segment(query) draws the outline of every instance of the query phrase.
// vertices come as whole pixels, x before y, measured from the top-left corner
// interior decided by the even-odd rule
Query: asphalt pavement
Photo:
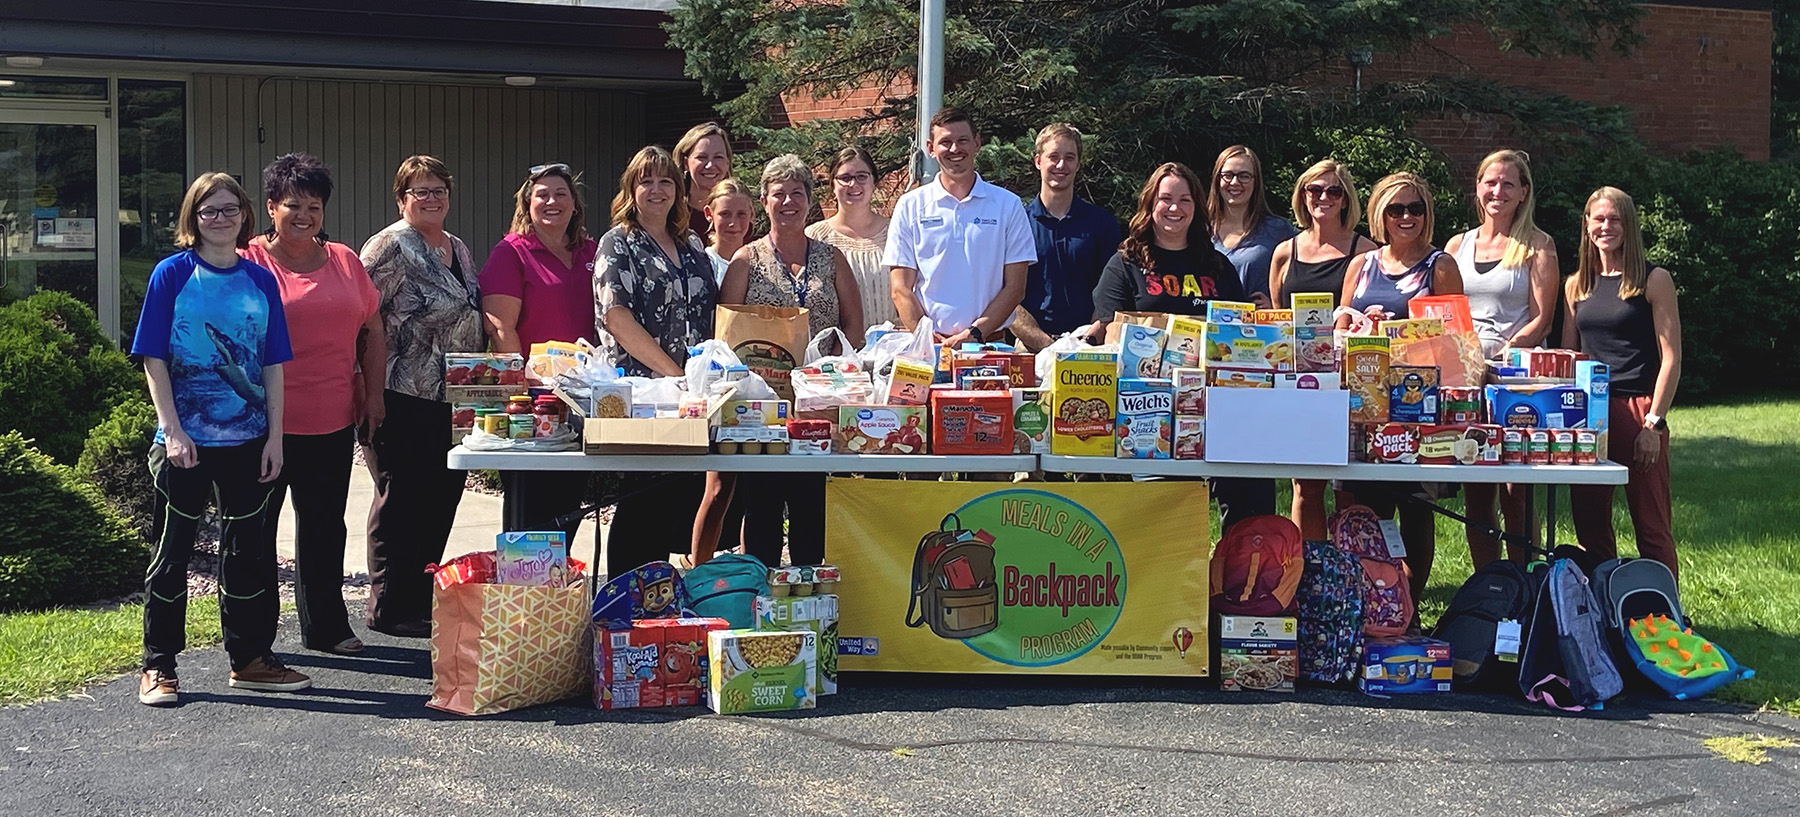
[[[0,711],[0,815],[428,815],[432,817],[767,814],[800,815],[1322,815],[1696,815],[1728,817],[1800,814],[1800,749],[1774,750],[1763,765],[1726,762],[1701,745],[1705,738],[1760,734],[1800,739],[1800,720],[1719,704],[1622,699],[1598,714],[1561,714],[1503,697],[1454,694],[1375,699],[1354,692],[1306,689],[1289,696],[1215,691],[1207,682],[1147,685],[1098,679],[853,675],[816,710],[775,716],[713,716],[700,709],[600,712],[581,699],[478,719],[428,710],[429,652],[425,642],[369,634],[370,650],[356,659],[300,651],[290,616],[277,647],[317,683],[306,693],[272,694],[231,690],[222,648],[197,650],[182,656],[183,705],[169,710],[140,706],[130,676],[91,689],[81,697]]]

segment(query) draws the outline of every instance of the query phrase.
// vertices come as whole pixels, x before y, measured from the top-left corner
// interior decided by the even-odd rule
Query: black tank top
[[[1297,241],[1290,238],[1290,259],[1275,308],[1286,308],[1291,306],[1293,293],[1329,292],[1333,295],[1334,301],[1341,300],[1344,281],[1348,265],[1362,239],[1358,235],[1353,241],[1352,250],[1349,255],[1321,262],[1305,262],[1298,259]]]
[[[1596,277],[1593,290],[1587,298],[1575,304],[1575,319],[1580,341],[1580,350],[1611,368],[1611,393],[1620,396],[1652,395],[1660,366],[1660,348],[1656,339],[1651,305],[1642,293],[1625,300],[1618,298],[1623,276],[1603,276]]]

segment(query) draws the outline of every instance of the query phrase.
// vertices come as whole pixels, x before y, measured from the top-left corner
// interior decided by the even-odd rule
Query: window
[[[118,81],[118,123],[120,302],[120,327],[123,338],[133,337],[150,274],[157,263],[175,251],[172,243],[180,205],[188,182],[185,107],[186,84],[179,81],[122,79]]]

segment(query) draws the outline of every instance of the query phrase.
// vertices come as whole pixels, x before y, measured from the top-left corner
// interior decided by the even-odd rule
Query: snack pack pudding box
[[[1446,642],[1420,636],[1368,638],[1364,650],[1363,667],[1358,679],[1358,687],[1362,692],[1379,695],[1447,692],[1451,690],[1452,672],[1450,645]]]
[[[1052,417],[1051,450],[1054,455],[1114,457],[1115,433],[1114,411],[1116,398],[1118,355],[1113,352],[1079,350],[1057,353],[1052,372],[1051,395]]]

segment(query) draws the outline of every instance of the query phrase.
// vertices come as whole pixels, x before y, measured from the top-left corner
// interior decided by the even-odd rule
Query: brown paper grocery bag
[[[434,588],[432,638],[432,694],[427,706],[466,715],[486,715],[565,699],[588,692],[591,687],[589,597],[584,583],[558,588],[487,584],[460,584],[447,588]]]
[[[804,308],[721,304],[716,307],[715,337],[725,343],[751,371],[763,378],[783,399],[792,400],[791,370],[802,364],[810,336],[808,310]]]
[[[1172,317],[1171,313],[1116,311],[1108,326],[1104,343],[1115,344],[1121,341],[1122,325],[1129,324],[1149,326],[1167,330]]]

